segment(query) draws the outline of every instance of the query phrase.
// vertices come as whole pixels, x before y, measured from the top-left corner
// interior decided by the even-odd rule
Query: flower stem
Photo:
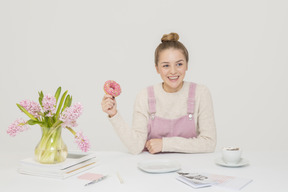
[[[75,136],[76,136],[76,132],[71,128],[70,127],[66,127],[66,129],[67,129]]]
[[[61,162],[65,160],[67,155],[67,147],[64,143],[61,137],[61,130],[62,132],[61,124],[60,124],[56,127],[42,127],[42,137],[40,141],[35,150],[35,154],[36,160],[37,160],[42,163],[50,163]]]

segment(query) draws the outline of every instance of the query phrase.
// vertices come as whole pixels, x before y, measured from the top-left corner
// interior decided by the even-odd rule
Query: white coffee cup
[[[240,162],[241,158],[242,150],[238,147],[224,147],[222,150],[222,158],[225,163],[230,164],[236,164]]]

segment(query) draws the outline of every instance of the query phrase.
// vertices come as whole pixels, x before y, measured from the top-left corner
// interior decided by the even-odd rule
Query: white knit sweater
[[[195,125],[198,135],[196,138],[169,137],[162,138],[163,144],[162,152],[172,152],[195,153],[212,152],[215,150],[216,142],[216,131],[213,108],[210,92],[206,86],[197,84],[195,95],[195,108],[194,113]],[[116,115],[109,119],[120,138],[132,154],[137,154],[143,151],[148,135],[147,128],[149,118],[148,97],[147,89],[143,89],[137,96],[134,106],[134,110],[132,127],[126,123],[119,112]],[[161,83],[154,85],[154,90],[156,101],[156,116],[162,117],[168,119],[175,119],[187,115],[187,103],[189,88],[189,82],[184,82],[183,87],[178,92],[170,93],[165,92]]]

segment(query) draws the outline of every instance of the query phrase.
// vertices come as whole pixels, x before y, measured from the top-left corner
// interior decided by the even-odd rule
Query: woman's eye
[[[169,67],[169,65],[163,65],[164,69],[165,68]]]
[[[182,66],[183,64],[182,63],[178,63],[177,66]]]

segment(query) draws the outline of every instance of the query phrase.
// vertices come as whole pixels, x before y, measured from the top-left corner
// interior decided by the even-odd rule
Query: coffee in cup
[[[222,150],[222,158],[225,163],[230,164],[236,164],[240,162],[241,158],[242,150],[238,147],[224,147]]]

